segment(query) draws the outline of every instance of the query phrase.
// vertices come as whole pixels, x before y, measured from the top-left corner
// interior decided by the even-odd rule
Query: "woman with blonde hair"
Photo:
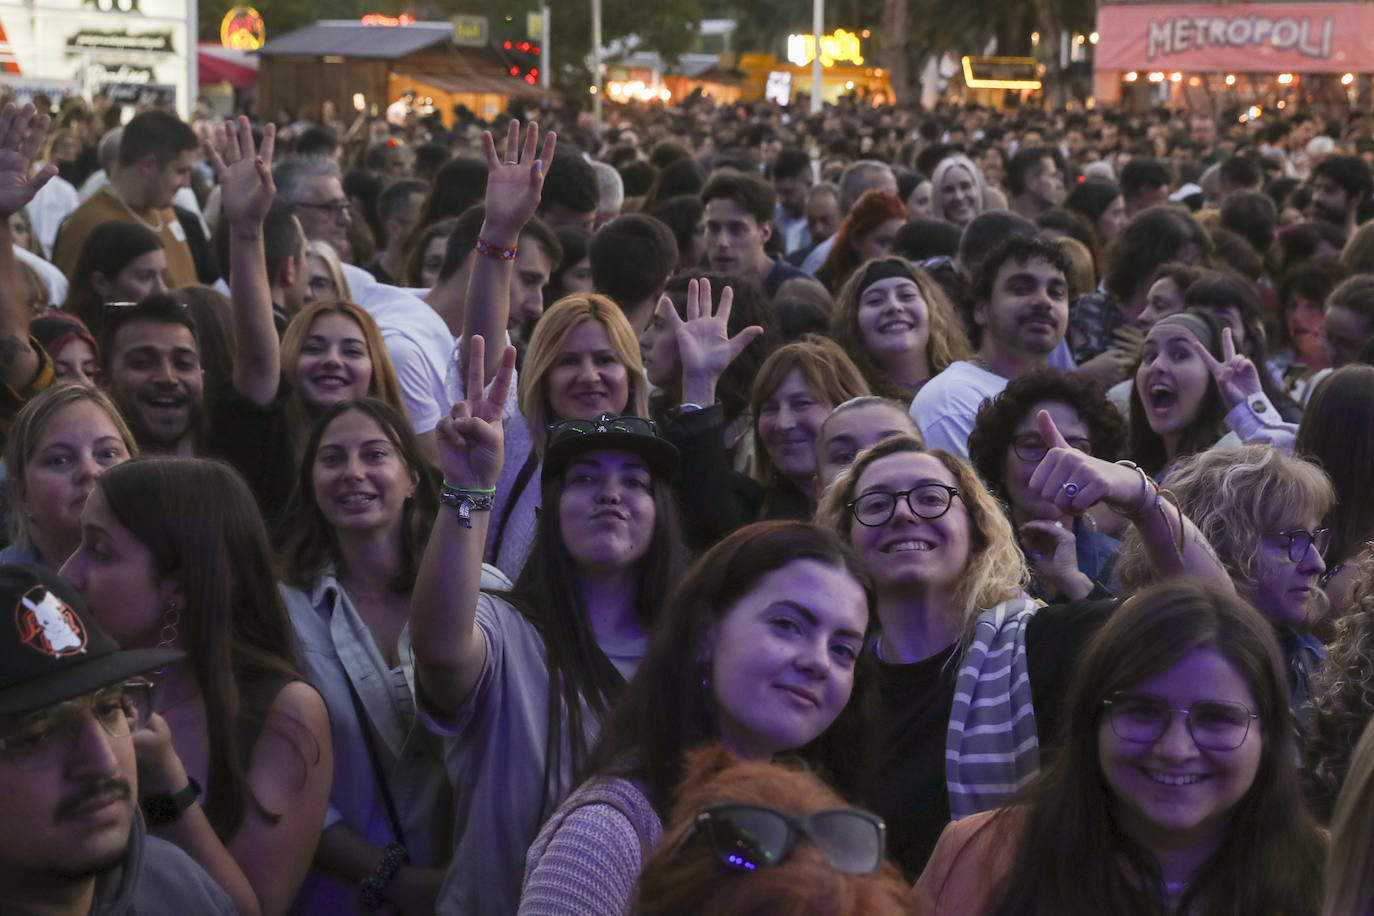
[[[1117,602],[1071,602],[1042,608],[1024,595],[1030,575],[1006,514],[968,463],[941,449],[926,450],[910,436],[894,436],[865,451],[826,491],[816,519],[851,541],[874,580],[881,636],[869,646],[873,668],[862,708],[871,728],[862,800],[888,823],[893,857],[911,876],[919,872],[947,821],[1003,804],[1038,771],[1040,738],[1054,735],[1055,696],[1084,644]],[[1027,486],[1068,515],[1082,514],[1098,504],[1128,518],[1141,532],[1144,546],[1161,575],[1196,574],[1227,588],[1230,584],[1186,520],[1160,502],[1152,482],[1138,469],[1100,460],[1068,446],[1046,411],[1036,417],[1047,449]]]
[[[35,563],[56,571],[76,549],[81,540],[80,513],[100,473],[135,456],[138,450],[132,434],[113,402],[98,388],[70,383],[41,392],[19,412],[6,443],[5,464],[10,511],[11,544],[0,552],[0,563]]]
[[[1323,916],[1368,916],[1374,912],[1374,723],[1366,727],[1355,750],[1350,769],[1337,801],[1332,824],[1332,838],[1327,860]]]
[[[306,243],[307,267],[310,277],[307,288],[306,302],[337,300],[351,301],[353,297],[339,257],[332,245],[322,240],[313,240]]]
[[[866,262],[839,291],[830,334],[854,362],[875,394],[909,402],[923,384],[955,361],[968,359],[972,352],[966,332],[940,286],[923,269],[902,258],[891,256]]]
[[[649,417],[648,392],[637,337],[621,309],[610,299],[597,293],[567,296],[548,309],[536,324],[518,380],[520,414],[505,417],[506,458],[497,487],[497,494],[485,558],[512,579],[516,579],[534,542],[540,473],[548,426],[566,419],[594,419],[603,414]]]
[[[352,302],[335,300],[320,300],[304,306],[288,325],[281,342],[281,363],[284,377],[290,382],[292,393],[287,406],[289,427],[295,440],[303,441],[313,418],[335,403],[365,397],[375,397],[404,414],[405,410],[398,381],[379,328],[369,313]]]
[[[950,155],[941,160],[933,170],[931,181],[933,186],[931,213],[936,218],[947,220],[960,227],[965,226],[984,210],[989,209],[988,202],[989,190],[979,167],[967,157],[962,155]]]

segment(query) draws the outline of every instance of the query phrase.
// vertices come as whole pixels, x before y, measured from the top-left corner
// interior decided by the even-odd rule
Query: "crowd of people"
[[[1374,133],[1368,119],[1191,114],[828,106],[820,115],[692,97],[675,106],[619,107],[599,132],[571,109],[478,120],[315,116],[225,122],[67,99],[0,108],[0,413],[9,539],[1,554],[0,699],[0,911],[63,913],[826,914],[1095,914],[1355,916],[1374,909],[1374,328]]]

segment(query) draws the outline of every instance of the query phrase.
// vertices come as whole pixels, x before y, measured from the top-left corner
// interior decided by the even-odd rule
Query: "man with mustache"
[[[1010,380],[1047,365],[1049,356],[1065,337],[1069,312],[1069,263],[1061,248],[1039,237],[1014,236],[992,251],[976,276],[977,289],[973,314],[975,353],[969,361],[957,361],[923,385],[909,409],[930,448],[942,448],[968,459],[968,440],[979,408],[985,399],[998,395]]]
[[[133,734],[143,726],[151,709],[151,682],[136,677],[182,656],[175,650],[124,651],[94,623],[78,596],[55,576],[36,567],[0,566],[0,912],[136,916],[157,913],[232,914],[232,902],[201,867],[177,846],[148,834],[152,822],[171,823],[197,799],[198,785],[174,796],[144,796],[140,813]]]

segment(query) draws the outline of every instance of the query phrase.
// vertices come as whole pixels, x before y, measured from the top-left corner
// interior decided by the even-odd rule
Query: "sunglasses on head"
[[[548,432],[550,441],[562,435],[588,435],[602,433],[623,433],[652,436],[656,436],[656,424],[651,420],[630,416],[622,416],[611,419],[601,418],[593,420],[579,419],[565,420],[549,425]]]
[[[778,865],[789,857],[800,835],[806,835],[816,844],[837,871],[859,875],[871,874],[881,866],[885,852],[885,825],[881,817],[853,808],[823,810],[799,818],[768,807],[746,804],[724,804],[700,811],[678,845],[679,850],[696,834],[704,834],[716,859],[726,868],[742,871],[753,871]]]

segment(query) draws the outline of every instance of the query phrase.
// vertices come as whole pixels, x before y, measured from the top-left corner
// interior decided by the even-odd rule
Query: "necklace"
[[[136,220],[154,233],[160,233],[164,227],[164,221],[162,216],[157,210],[153,211],[157,219],[156,225],[146,220],[137,213],[123,198],[111,183],[107,183],[104,187],[107,193],[120,203],[129,214]]]

